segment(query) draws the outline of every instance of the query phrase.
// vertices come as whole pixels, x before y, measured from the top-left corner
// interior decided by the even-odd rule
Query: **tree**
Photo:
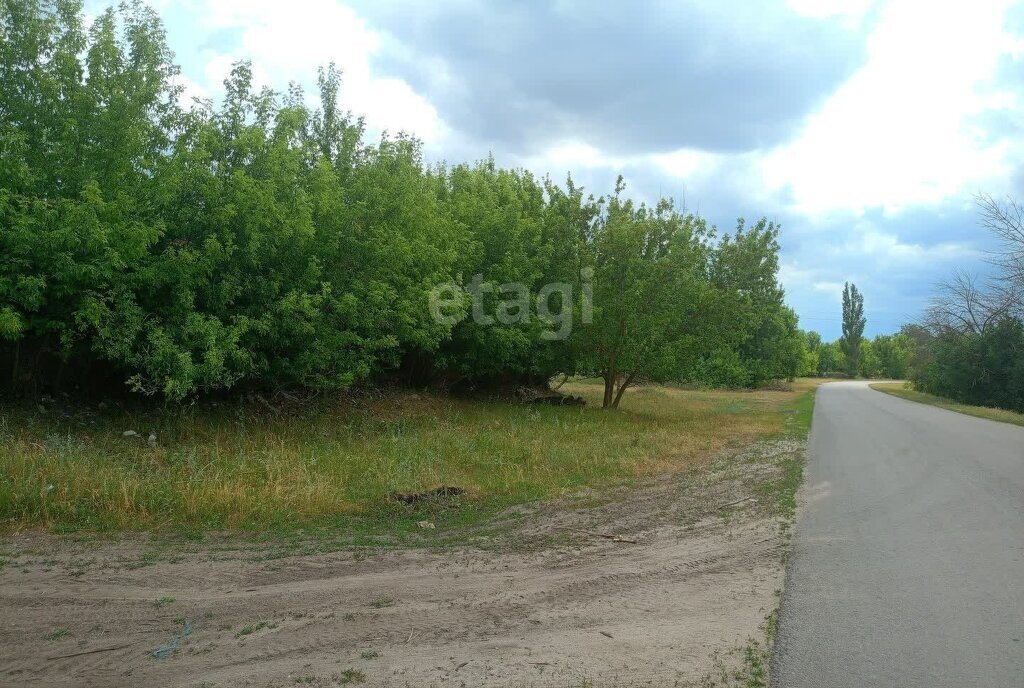
[[[991,256],[991,262],[1001,270],[1001,279],[993,286],[993,290],[1001,293],[1000,300],[1007,302],[1011,305],[1014,315],[1019,318],[1024,314],[1024,205],[1011,197],[1001,202],[986,194],[979,194],[976,199],[981,215],[981,224],[993,234],[1001,243],[1000,250]]]
[[[921,323],[904,326],[900,333],[907,345],[908,375],[918,389],[967,403],[996,406],[1016,410],[1024,410],[1024,255],[1024,206],[1012,198],[999,201],[986,194],[976,196],[981,225],[990,231],[1000,243],[998,249],[990,255],[990,261],[1000,272],[993,280],[983,281],[964,271],[955,271],[951,278],[941,283],[932,299]]]
[[[475,165],[457,165],[440,180],[444,201],[454,225],[462,229],[462,246],[454,268],[469,292],[469,316],[454,325],[450,341],[443,344],[434,362],[435,371],[450,384],[468,387],[523,385],[540,385],[559,372],[574,372],[572,330],[580,324],[581,272],[592,264],[587,243],[601,206],[568,181],[565,189],[522,170],[503,170],[490,158]]]
[[[146,258],[164,229],[160,216],[154,210],[163,191],[160,173],[173,125],[179,118],[173,78],[176,73],[158,16],[139,4],[103,11],[86,30],[81,3],[70,0],[51,2],[0,2],[0,192],[0,326],[0,358],[8,359],[11,391],[36,390],[43,379],[59,385],[67,376],[110,372],[108,362],[94,350],[95,316],[104,305],[125,303],[130,296],[123,283],[125,275]]]
[[[851,378],[858,373],[862,338],[867,319],[863,316],[863,297],[854,284],[847,282],[844,286],[842,306],[842,337],[840,341],[842,350],[846,360],[847,373]]]
[[[592,369],[597,370],[604,381],[603,407],[617,408],[626,389],[639,380],[661,381],[681,378],[687,356],[699,348],[700,327],[695,317],[700,311],[707,291],[706,270],[708,251],[706,226],[700,218],[679,213],[670,201],[662,200],[653,209],[622,198],[623,183],[620,177],[605,213],[596,227],[594,241],[593,324],[584,329]]]
[[[151,394],[170,400],[241,387],[337,390],[397,377],[412,382],[544,384],[554,373],[599,372],[605,379],[605,406],[617,407],[625,391],[638,381],[697,380],[710,385],[754,386],[815,367],[778,281],[778,227],[765,219],[716,240],[714,229],[665,200],[650,208],[625,198],[621,179],[611,200],[595,199],[568,180],[563,187],[493,163],[427,167],[418,140],[401,134],[365,142],[363,120],[341,109],[341,74],[331,65],[318,73],[319,104],[314,106],[294,84],[284,92],[255,86],[248,62],[234,64],[219,102],[200,100],[183,109],[170,49],[157,13],[132,1],[87,20],[77,0],[11,0],[0,3],[0,361],[6,392],[21,394],[70,389]],[[480,302],[465,297],[452,305],[456,315],[479,306],[482,318],[454,322],[433,309],[438,285],[479,286]]]
[[[939,283],[937,293],[932,296],[925,314],[925,325],[934,332],[949,331],[981,333],[987,328],[1013,312],[1017,299],[1016,293],[1010,289],[987,289],[981,284],[976,276],[961,270],[955,270],[952,277]]]
[[[818,351],[819,355],[818,374],[825,377],[831,376],[835,372],[846,369],[846,361],[839,340],[829,343],[825,343],[820,346]]]
[[[803,352],[799,374],[801,376],[814,376],[818,374],[820,362],[820,350],[822,346],[821,335],[815,331],[801,332],[802,338],[802,350]]]
[[[902,379],[907,376],[912,344],[910,338],[903,334],[876,336],[872,343],[872,351],[877,360],[877,373],[891,379]]]
[[[881,374],[881,365],[873,342],[865,338],[861,340],[858,361],[858,369],[857,373],[860,377],[869,378],[878,378]]]
[[[733,234],[724,236],[711,250],[709,271],[712,303],[701,315],[703,330],[703,349],[691,373],[691,380],[705,384],[733,387],[757,387],[770,380],[790,379],[799,373],[803,354],[803,344],[796,316],[783,302],[784,293],[778,281],[779,255],[778,226],[763,218],[749,227],[741,218]]]
[[[918,389],[969,404],[999,407],[1024,412],[1024,323],[1014,318],[1005,318],[989,326],[984,332],[959,332],[948,330],[935,335],[929,344],[929,356],[922,366],[912,371],[911,378]]]

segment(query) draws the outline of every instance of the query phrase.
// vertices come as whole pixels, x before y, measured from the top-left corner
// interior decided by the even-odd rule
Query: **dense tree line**
[[[1024,206],[1012,199],[1001,201],[983,194],[977,198],[982,223],[1000,242],[1000,249],[991,256],[997,275],[987,282],[960,270],[939,287],[921,323],[905,326],[904,333],[914,342],[914,357],[910,367],[910,377],[918,389],[966,403],[1024,411]]]
[[[173,399],[245,386],[341,389],[390,377],[449,386],[542,383],[557,373],[591,373],[606,379],[606,405],[616,406],[627,386],[641,380],[669,380],[749,387],[802,372],[809,352],[778,284],[778,227],[764,220],[720,237],[703,219],[662,201],[652,207],[626,198],[621,182],[611,194],[595,198],[568,179],[563,185],[494,163],[427,166],[417,140],[399,134],[367,142],[362,120],[341,109],[341,75],[331,66],[319,72],[319,105],[312,108],[297,85],[282,93],[254,88],[250,66],[240,61],[226,80],[223,101],[182,105],[173,60],[157,13],[138,3],[105,11],[86,26],[80,3],[73,1],[4,0],[0,6],[0,357],[6,393],[34,393],[49,389],[131,390]],[[442,308],[433,301],[442,285],[452,285]]]
[[[850,348],[841,338],[831,343],[822,341],[819,333],[809,332],[805,334],[806,355],[804,366],[805,374],[825,377],[840,376],[869,378],[906,379],[910,371],[911,361],[915,348],[913,339],[903,332],[889,335],[877,335],[873,339],[861,338],[857,347],[856,363],[851,362],[845,351]]]
[[[853,283],[845,283],[842,295],[842,336],[834,342],[823,342],[820,335],[815,332],[805,332],[805,358],[804,369],[808,375],[874,378],[903,379],[907,377],[914,348],[914,340],[903,332],[891,335],[877,335],[872,340],[863,336],[867,321],[864,312],[864,296]]]

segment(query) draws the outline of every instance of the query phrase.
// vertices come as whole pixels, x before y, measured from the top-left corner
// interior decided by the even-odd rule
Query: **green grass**
[[[763,491],[774,493],[775,499],[773,503],[778,505],[778,513],[786,518],[788,523],[795,518],[797,505],[797,493],[803,481],[803,472],[805,460],[803,452],[786,456],[780,460],[782,469],[780,478],[774,481],[766,481],[762,487]],[[787,435],[793,439],[806,440],[810,432],[817,386],[809,388],[794,404],[793,413],[787,427]]]
[[[239,631],[235,633],[235,638],[241,638],[255,633],[265,629],[276,629],[278,624],[268,621],[261,621],[254,624],[248,624],[242,627]]]
[[[351,668],[348,668],[333,677],[340,684],[356,684],[365,682],[366,676],[363,671]]]
[[[393,598],[385,596],[379,596],[372,599],[369,603],[370,608],[380,609],[393,606],[395,602]]]
[[[51,641],[60,639],[71,635],[71,631],[67,628],[58,628],[50,632],[45,635],[45,639]]]
[[[618,412],[600,410],[601,387],[590,382],[570,382],[561,391],[586,397],[588,407],[554,407],[407,393],[326,400],[273,413],[260,404],[235,402],[184,407],[106,408],[11,406],[0,408],[0,531],[46,528],[54,532],[144,530],[201,538],[209,531],[229,530],[276,535],[323,530],[349,533],[354,540],[397,534],[409,538],[442,537],[442,533],[481,523],[508,506],[572,493],[584,487],[620,484],[648,475],[693,470],[721,450],[761,438],[798,433],[809,420],[810,400],[806,393],[819,381],[800,381],[789,391],[706,391],[650,386],[628,391]],[[389,499],[390,492],[417,492],[440,485],[462,486],[467,493],[446,503],[409,507]],[[155,448],[143,440],[121,436],[125,430],[159,434]],[[436,523],[436,532],[416,528],[421,519]]]
[[[736,648],[727,655],[738,656],[740,661],[729,663],[737,666],[729,667],[721,655],[713,656],[713,671],[703,677],[700,688],[766,688],[770,684],[769,673],[771,654],[777,628],[777,608],[766,616],[765,621],[760,627],[764,634],[764,642],[751,637],[744,646]]]
[[[878,383],[869,385],[873,389],[908,400],[931,405],[964,414],[1020,426],[1024,426],[1024,414],[1014,412],[1008,410],[963,404],[949,399],[917,391],[908,387],[906,383]]]

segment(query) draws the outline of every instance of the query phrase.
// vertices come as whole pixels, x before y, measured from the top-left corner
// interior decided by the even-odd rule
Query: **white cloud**
[[[922,2],[914,0],[896,0],[884,7],[867,43],[868,60],[809,120],[798,140],[769,153],[761,165],[763,179],[769,188],[790,192],[797,210],[811,215],[843,210],[857,212],[877,206],[892,212],[916,204],[932,205],[970,186],[1008,174],[1012,149],[1007,141],[993,140],[972,125],[972,118],[994,105],[1011,106],[1024,113],[1020,100],[995,88],[991,81],[1001,57],[1019,53],[1019,44],[1002,29],[1007,0],[981,0],[971,3]]]
[[[842,296],[841,296],[844,289],[844,283],[835,281],[817,281],[812,284],[812,289],[817,292],[833,295],[837,302],[841,302]]]
[[[875,0],[787,0],[787,6],[795,12],[803,16],[818,18],[840,17],[852,23],[859,23],[871,7],[875,4]]]
[[[252,59],[255,83],[282,89],[289,81],[297,81],[308,88],[315,83],[315,68],[334,62],[343,72],[343,105],[364,116],[372,130],[405,131],[435,145],[447,135],[447,128],[434,107],[402,80],[381,77],[373,73],[371,60],[389,40],[388,36],[370,27],[351,7],[331,0],[306,0],[300,7],[275,0],[223,0],[215,3],[195,3],[192,9],[201,27],[211,34],[226,30],[238,32],[239,46],[231,48],[230,54],[213,52],[205,58],[205,89],[219,91],[219,85],[237,59]]]
[[[663,172],[678,178],[686,178],[698,173],[709,174],[718,164],[722,156],[693,149],[682,149],[671,153],[651,155],[651,161]]]
[[[823,270],[819,267],[802,267],[799,263],[792,261],[787,261],[780,264],[779,277],[780,281],[787,290],[797,287],[802,287],[812,284],[816,278]]]
[[[672,177],[685,178],[700,172],[705,173],[715,166],[722,156],[693,149],[682,149],[669,153],[631,156],[611,155],[588,143],[578,140],[564,140],[546,149],[541,154],[527,158],[526,162],[532,167],[542,168],[546,166],[556,168],[603,168],[619,170],[629,167],[652,165],[662,173]]]
[[[966,258],[977,255],[977,250],[965,244],[957,242],[945,242],[929,245],[902,242],[896,234],[869,227],[861,229],[843,248],[844,251],[852,251],[864,257],[882,261],[903,263],[934,263]]]
[[[621,167],[627,160],[606,155],[594,146],[580,141],[571,140],[561,142],[545,150],[539,155],[527,159],[528,166],[535,169],[548,170],[591,168],[610,168]]]
[[[179,104],[183,107],[190,107],[194,99],[209,99],[211,94],[208,89],[196,81],[183,74],[179,74],[174,79],[175,85],[181,87],[182,91],[178,99]]]

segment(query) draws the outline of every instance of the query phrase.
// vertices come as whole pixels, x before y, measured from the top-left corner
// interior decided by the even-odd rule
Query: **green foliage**
[[[856,375],[867,378],[879,378],[904,379],[907,375],[909,363],[914,351],[914,344],[910,337],[902,333],[894,335],[878,335],[872,340],[862,338],[857,352]],[[822,343],[817,333],[808,333],[807,344],[809,358],[814,361],[816,374],[827,377],[841,371],[849,375],[849,363],[845,353],[842,339],[829,343]]]
[[[976,196],[981,223],[996,239],[998,248],[992,255],[992,263],[1000,272],[988,283],[981,283],[969,273],[957,270],[950,280],[941,284],[926,312],[923,323],[903,326],[900,336],[907,349],[906,362],[910,378],[919,392],[953,400],[969,406],[992,407],[1014,411],[1024,411],[1024,249],[1024,207],[1012,197],[1000,202],[985,193]]]
[[[948,330],[933,336],[927,342],[928,356],[912,369],[911,378],[918,390],[967,404],[1024,411],[1024,322],[1008,316],[980,332]]]
[[[863,314],[863,296],[853,284],[845,283],[842,300],[842,330],[843,334],[840,340],[841,349],[845,357],[847,373],[850,377],[854,377],[860,369],[861,346],[866,320]]]
[[[838,340],[834,342],[821,344],[818,350],[818,374],[827,377],[846,370],[847,366],[846,359],[841,346],[841,342]]]
[[[821,361],[821,350],[823,345],[820,334],[815,331],[802,332],[802,355],[799,367],[798,376],[804,377],[818,375]]]
[[[736,348],[747,375],[747,384],[755,387],[774,379],[792,379],[798,373],[803,355],[803,347],[795,313],[783,304],[784,293],[778,282],[779,227],[763,218],[748,229],[741,218],[734,235],[725,237],[712,259],[711,278],[721,297],[716,309],[727,332],[725,344]]]
[[[894,335],[877,335],[872,342],[871,350],[876,364],[876,375],[892,379],[906,379],[908,372],[908,367],[912,351],[912,342],[906,335],[898,333]]]
[[[867,339],[862,339],[860,343],[858,354],[857,375],[865,378],[876,378],[880,377],[881,366],[873,345],[872,341]]]
[[[339,106],[340,74],[331,66],[319,71],[317,107],[294,85],[285,94],[254,87],[250,65],[238,62],[226,80],[223,102],[181,106],[175,66],[158,15],[138,2],[105,11],[88,24],[76,0],[9,0],[0,5],[0,310],[0,369],[10,372],[4,392],[19,394],[75,387],[105,393],[127,390],[174,400],[232,388],[297,386],[336,391],[390,376],[468,386],[545,383],[555,373],[600,372],[610,386],[609,405],[635,380],[669,380],[751,387],[817,368],[778,283],[778,227],[764,220],[720,238],[698,217],[677,211],[668,200],[647,207],[623,197],[621,183],[609,199],[588,196],[569,179],[563,187],[520,170],[502,170],[490,159],[475,165],[427,168],[418,141],[401,135],[366,143],[363,123]],[[433,317],[430,299],[436,287],[447,283],[473,286],[481,296],[454,302],[455,321]]]
[[[573,370],[571,344],[561,326],[580,321],[580,270],[589,263],[587,240],[598,212],[598,204],[569,180],[564,190],[548,181],[540,182],[527,171],[498,169],[490,159],[475,166],[461,165],[439,177],[441,197],[460,233],[460,250],[453,274],[478,295],[475,304],[467,304],[467,316],[453,328],[451,340],[442,346],[434,364],[456,381],[473,386],[501,382],[509,379],[544,382],[556,373]],[[544,286],[561,284],[577,288],[576,294],[553,293]]]
[[[707,288],[706,269],[708,253],[706,225],[698,218],[680,213],[665,199],[652,209],[621,198],[622,182],[620,177],[615,193],[596,227],[593,245],[594,265],[593,324],[587,328],[584,348],[594,369],[599,371],[605,382],[604,407],[616,407],[627,387],[638,379],[658,380],[679,379],[700,345],[700,327],[696,317],[705,305]]]

